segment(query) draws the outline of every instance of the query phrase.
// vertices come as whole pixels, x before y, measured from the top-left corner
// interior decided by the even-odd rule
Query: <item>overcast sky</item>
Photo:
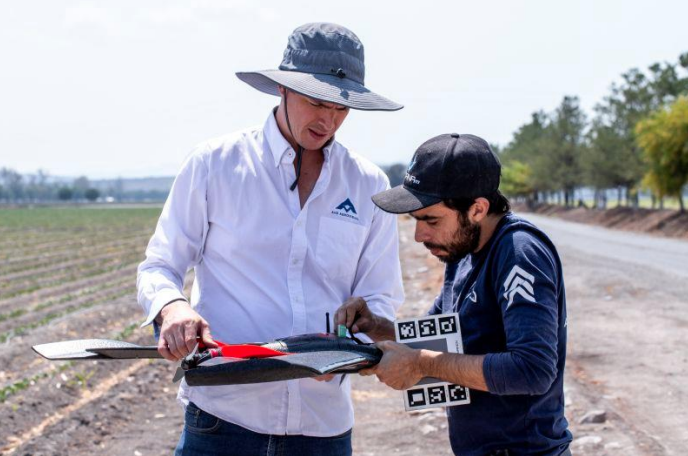
[[[564,95],[579,95],[588,114],[622,72],[659,61],[675,62],[679,54],[688,50],[688,1],[591,0],[587,1],[383,1],[379,0],[324,2],[248,0],[118,1],[1,0],[0,5],[0,164],[26,174],[41,169],[58,176],[86,175],[92,178],[175,175],[186,155],[199,141],[262,123],[279,99],[256,91],[233,76],[236,71],[277,68],[289,33],[300,24],[318,21],[337,22],[353,30],[365,44],[367,87],[407,106],[402,111],[390,113],[351,112],[337,136],[339,141],[381,165],[408,161],[418,144],[437,134],[451,132],[476,134],[503,146],[536,109],[554,110]]]

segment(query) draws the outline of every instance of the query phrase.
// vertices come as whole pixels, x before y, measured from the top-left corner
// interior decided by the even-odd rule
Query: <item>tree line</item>
[[[53,179],[44,171],[40,170],[35,174],[23,175],[12,169],[4,167],[0,169],[0,203],[39,203],[57,201],[95,201],[101,196],[101,192],[92,186],[88,178],[84,176],[75,179],[70,183],[58,182]]]
[[[650,192],[653,207],[663,207],[665,196],[678,199],[681,212],[685,211],[683,193],[688,180],[688,51],[675,62],[656,63],[643,70],[633,68],[622,74],[620,81],[611,84],[609,94],[595,105],[592,120],[582,110],[578,96],[566,96],[553,112],[537,111],[531,114],[530,121],[519,127],[506,147],[493,146],[503,163],[502,191],[509,196],[536,202],[557,202],[570,206],[576,204],[575,191],[585,188],[594,190],[594,206],[606,208],[609,189],[616,189],[618,204],[638,207],[640,191]],[[80,200],[94,201],[101,196],[101,191],[91,186],[87,178],[82,176],[69,185],[52,181],[44,171],[25,176],[3,167],[0,171],[0,202],[13,203]],[[406,165],[394,164],[384,168],[393,186],[403,183]],[[119,188],[106,189],[118,201],[123,195],[120,181]],[[149,192],[140,194],[133,199],[150,198]]]
[[[645,71],[634,68],[621,75],[621,80],[612,84],[608,95],[594,107],[594,116],[589,121],[576,96],[565,96],[559,106],[552,112],[537,111],[533,113],[529,122],[523,125],[515,132],[511,141],[499,153],[503,166],[502,189],[505,194],[538,202],[559,202],[569,206],[576,204],[574,193],[577,189],[588,188],[594,190],[594,203],[596,207],[606,207],[608,190],[617,189],[618,204],[638,207],[640,191],[650,192],[653,207],[663,207],[664,197],[677,198],[682,213],[684,209],[683,192],[688,180],[688,53],[684,53],[673,63],[654,63]]]

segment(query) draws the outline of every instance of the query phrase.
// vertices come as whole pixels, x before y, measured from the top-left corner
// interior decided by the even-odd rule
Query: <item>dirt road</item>
[[[579,440],[575,446],[582,454],[665,455],[683,455],[688,447],[688,286],[685,279],[688,275],[688,242],[612,230],[526,214],[525,216],[543,228],[557,245],[564,264],[569,316],[569,340],[567,364],[568,412]],[[607,423],[595,425],[578,425],[577,420],[590,409],[604,409],[609,417]]]
[[[631,247],[620,232],[611,232],[594,241],[571,223],[537,219],[558,245],[564,263],[569,311],[569,351],[567,369],[567,413],[575,435],[574,454],[607,455],[679,455],[688,447],[687,374],[688,285],[682,273],[641,259],[653,257],[652,238],[645,237]],[[174,401],[175,389],[170,383],[174,367],[161,361],[88,363],[54,368],[28,352],[34,343],[84,336],[87,330],[90,337],[114,337],[112,328],[130,328],[117,334],[130,341],[150,344],[150,333],[134,328],[141,317],[130,284],[123,292],[107,297],[107,306],[93,303],[41,327],[27,321],[24,332],[0,347],[4,367],[0,374],[2,385],[17,385],[0,404],[0,450],[3,454],[64,455],[101,454],[135,456],[171,454],[182,425],[182,413]],[[402,396],[369,378],[353,377],[356,418],[354,445],[356,455],[450,455],[445,420],[442,412],[404,413]],[[405,217],[400,220],[402,259],[407,299],[400,316],[415,316],[425,312],[441,284],[443,266],[413,240],[413,222]],[[606,411],[606,422],[598,424],[577,424],[582,415],[597,408]],[[23,305],[14,297],[3,303],[10,309]],[[631,258],[620,256],[621,248],[636,249]],[[667,249],[680,255],[686,242]],[[121,271],[133,279],[133,266]]]

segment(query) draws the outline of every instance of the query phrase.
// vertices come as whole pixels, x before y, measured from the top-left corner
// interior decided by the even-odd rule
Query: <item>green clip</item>
[[[347,336],[347,329],[345,325],[341,324],[337,326],[337,336],[343,338]]]

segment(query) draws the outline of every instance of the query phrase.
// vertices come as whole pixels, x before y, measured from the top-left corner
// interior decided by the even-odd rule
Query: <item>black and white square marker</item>
[[[419,323],[419,332],[421,337],[437,336],[437,331],[435,319],[434,319],[420,320]]]
[[[442,317],[438,319],[440,334],[452,334],[457,332],[456,320],[454,316],[450,316],[446,317]]]
[[[410,407],[417,407],[426,405],[425,389],[421,388],[416,389],[411,389],[407,390],[408,400]]]
[[[398,323],[398,327],[400,340],[413,339],[417,337],[416,332],[416,326],[414,321],[410,321],[406,322],[402,322]]]
[[[444,404],[446,401],[446,396],[444,384],[440,386],[430,387],[429,386],[428,391],[429,404]]]
[[[466,390],[464,387],[458,385],[450,384],[448,386],[449,396],[449,400],[453,402],[454,401],[463,401],[467,399]]]
[[[463,347],[458,313],[432,315],[396,321],[396,341],[415,349],[425,349],[449,353],[463,353]],[[470,390],[461,386],[453,385],[435,378],[424,378],[416,385],[405,391],[404,397],[405,407],[407,411],[431,408],[448,407],[470,404]]]

